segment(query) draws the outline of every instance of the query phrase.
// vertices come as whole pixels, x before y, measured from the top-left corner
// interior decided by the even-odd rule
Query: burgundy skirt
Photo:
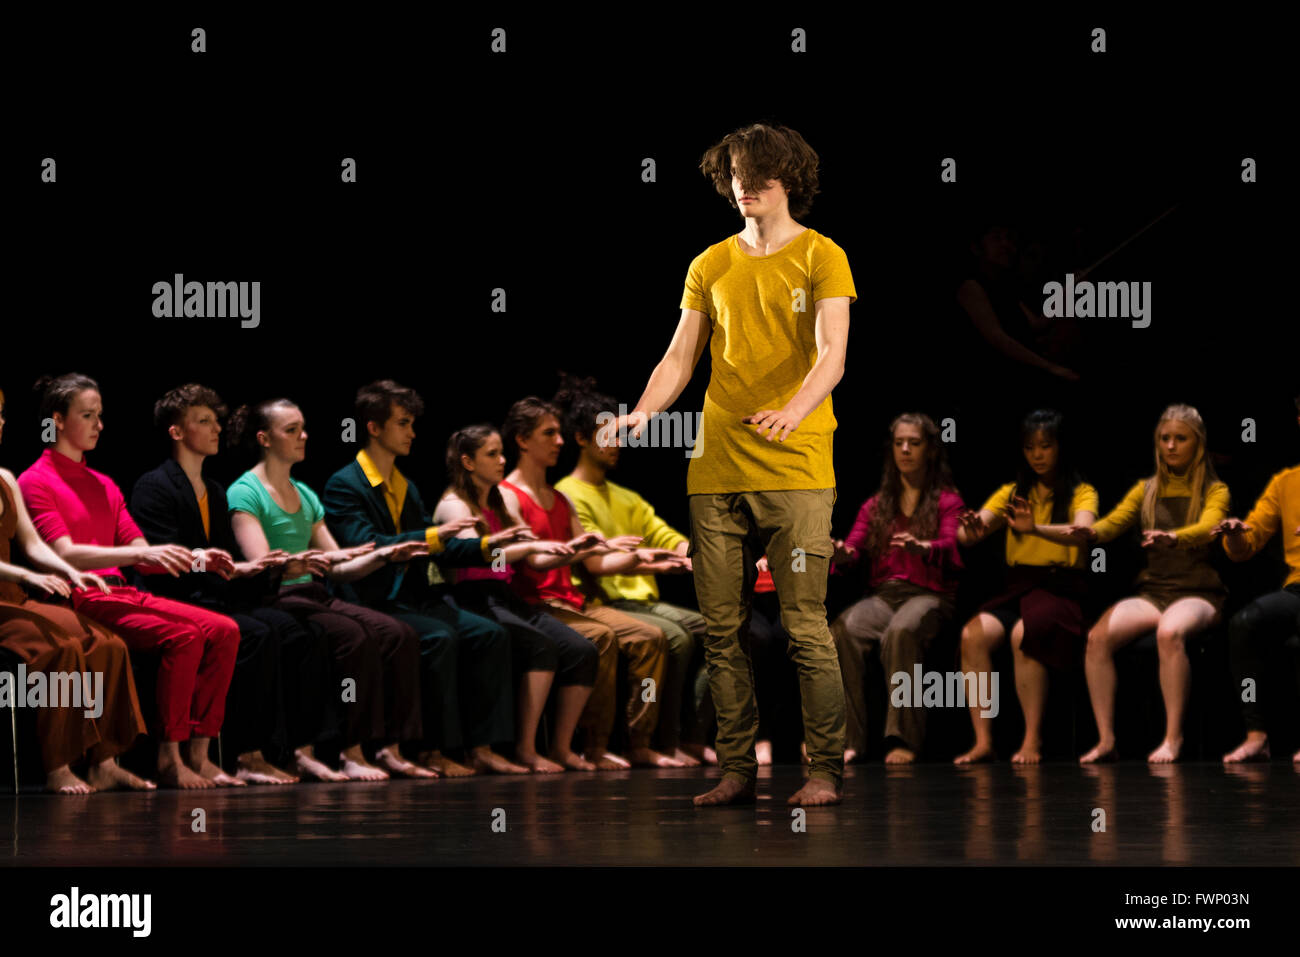
[[[981,606],[980,611],[998,617],[1009,637],[1017,619],[1024,622],[1022,652],[1046,666],[1058,669],[1072,667],[1080,663],[1086,644],[1083,604],[1087,594],[1086,574],[1082,570],[1060,566],[1013,565],[1008,567],[1004,587],[998,595]]]

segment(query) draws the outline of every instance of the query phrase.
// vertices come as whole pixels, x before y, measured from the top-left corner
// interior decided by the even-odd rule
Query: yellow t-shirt
[[[645,548],[674,549],[687,539],[658,516],[648,502],[637,493],[608,480],[599,487],[577,480],[572,474],[555,482],[555,488],[565,494],[573,505],[584,528],[599,532],[607,538],[629,535],[643,536]],[[651,574],[636,575],[597,575],[597,582],[607,600],[657,601],[659,596],[655,576]],[[580,579],[575,573],[575,586]]]
[[[1016,535],[1008,528],[1006,532],[1006,561],[1008,565],[1056,566],[1083,567],[1083,553],[1080,547],[1062,545],[1031,534]],[[1078,512],[1085,511],[1097,514],[1099,506],[1098,492],[1089,484],[1082,482],[1075,487],[1069,509],[1070,522]],[[1040,501],[1036,484],[1029,492],[1028,500],[1036,523],[1042,525],[1052,524],[1053,497],[1049,495]],[[1014,482],[1000,487],[981,507],[1000,515],[1002,510],[1009,502],[1016,486]]]
[[[797,393],[816,360],[815,320],[817,300],[845,296],[857,300],[846,253],[829,238],[809,228],[770,256],[756,257],[743,252],[735,235],[706,249],[690,263],[680,307],[703,312],[710,317],[712,374],[704,401],[696,449],[688,469],[688,494],[834,488],[832,435],[836,425],[830,395],[782,442],[757,435],[754,426],[742,424],[742,418],[764,410],[779,410]]]
[[[1275,474],[1245,520],[1252,528],[1245,536],[1250,551],[1239,560],[1255,555],[1279,529],[1283,537],[1283,551],[1290,571],[1282,587],[1300,583],[1300,535],[1295,534],[1300,525],[1300,465]]]
[[[1194,522],[1174,531],[1180,544],[1188,546],[1204,545],[1211,540],[1210,532],[1218,522],[1227,516],[1230,506],[1230,493],[1225,483],[1217,481],[1204,490],[1201,516]],[[1111,512],[1097,521],[1093,527],[1099,543],[1109,542],[1140,522],[1141,509],[1148,479],[1142,479],[1137,482]],[[1171,475],[1165,485],[1158,488],[1157,496],[1174,498],[1191,496],[1191,484],[1185,476]]]

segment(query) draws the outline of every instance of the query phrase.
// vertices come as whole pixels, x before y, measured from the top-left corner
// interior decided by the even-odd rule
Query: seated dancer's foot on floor
[[[1114,740],[1101,741],[1078,759],[1080,764],[1087,764],[1117,761],[1117,754]]]
[[[570,749],[565,751],[553,751],[550,756],[551,760],[560,764],[566,770],[590,771],[598,770],[596,765],[585,759],[585,757]]]
[[[694,797],[693,802],[696,807],[747,804],[756,802],[754,781],[746,781],[730,775],[724,775],[717,785],[709,791]]]
[[[443,755],[441,751],[437,750],[423,753],[419,757],[418,766],[434,771],[442,777],[455,778],[472,776],[477,772],[472,768],[461,764]]]
[[[1183,742],[1181,738],[1174,739],[1166,738],[1159,746],[1148,755],[1147,762],[1157,764],[1177,762]]]
[[[839,804],[842,800],[842,793],[832,782],[817,776],[810,776],[799,790],[787,800],[787,804],[791,806],[814,806]]]
[[[847,765],[856,760],[858,753],[856,749],[852,748],[847,748],[844,752],[844,764]]]
[[[527,751],[516,747],[516,760],[518,764],[526,768],[532,773],[550,774],[562,772],[566,769],[564,765],[540,755],[535,751]],[[554,753],[551,757],[555,757]]]
[[[120,766],[115,759],[110,758],[89,768],[87,776],[88,783],[97,790],[131,790],[142,791],[155,790],[157,786],[154,782],[138,777]]]
[[[97,789],[74,774],[68,764],[47,773],[45,791],[68,795],[83,795],[92,793]]]
[[[674,750],[672,757],[679,762],[681,767],[697,767],[701,766],[702,762],[682,748],[679,747]]]
[[[258,785],[280,785],[297,783],[299,778],[284,771],[269,763],[260,750],[238,755],[236,777],[247,784]]]
[[[769,740],[758,740],[755,745],[755,753],[757,762],[759,766],[770,766],[772,763],[772,742]]]
[[[706,765],[715,766],[718,762],[715,750],[704,745],[696,743],[682,743],[681,748],[689,754]]]
[[[384,770],[369,763],[365,758],[361,745],[357,744],[344,750],[340,756],[340,770],[346,775],[349,780],[372,781],[381,781],[389,779],[389,774]]]
[[[902,765],[911,764],[916,761],[916,754],[911,750],[904,746],[898,746],[891,749],[884,757],[884,763],[890,765]]]
[[[399,746],[393,744],[377,750],[375,756],[376,764],[388,772],[390,776],[431,779],[439,778],[440,774],[437,770],[429,767],[423,767],[402,757]]]
[[[624,770],[630,768],[630,762],[618,755],[605,749],[591,749],[583,756],[595,766],[596,770]]]
[[[1018,765],[1036,765],[1041,763],[1041,742],[1037,739],[1026,736],[1020,748],[1011,758],[1011,763]]]
[[[648,747],[635,747],[628,750],[628,759],[632,765],[646,767],[677,768],[685,766],[674,757],[660,753]]]
[[[314,780],[330,782],[340,782],[352,780],[346,773],[332,769],[315,757],[313,748],[309,745],[296,749],[294,753],[295,759],[295,766],[298,776],[303,780]]]
[[[520,774],[530,773],[530,768],[511,761],[503,756],[496,753],[486,746],[471,748],[470,759],[475,773]]]
[[[247,787],[245,782],[224,772],[220,767],[210,760],[208,753],[208,739],[202,738],[192,738],[189,743],[188,755],[186,763],[192,771],[219,787]]]
[[[189,790],[214,788],[218,786],[215,782],[191,770],[178,756],[164,756],[160,755],[157,768],[159,784],[165,787]]]
[[[994,761],[996,756],[992,745],[977,744],[968,751],[954,758],[953,764],[962,765],[990,762]]]
[[[1250,731],[1244,741],[1236,748],[1223,757],[1223,763],[1230,764],[1272,760],[1268,737],[1265,732]]]

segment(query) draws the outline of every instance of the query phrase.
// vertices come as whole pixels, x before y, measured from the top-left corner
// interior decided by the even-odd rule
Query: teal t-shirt
[[[273,499],[257,477],[250,470],[242,475],[226,490],[229,512],[240,511],[247,512],[259,520],[271,550],[284,550],[292,555],[309,548],[313,527],[325,517],[324,509],[317,495],[304,483],[291,479],[300,496],[300,507],[296,513],[285,512]],[[282,581],[282,587],[312,581],[310,574]]]

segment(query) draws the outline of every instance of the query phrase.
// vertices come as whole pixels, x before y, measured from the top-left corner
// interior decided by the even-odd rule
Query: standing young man
[[[799,676],[810,768],[807,783],[788,800],[790,804],[816,805],[840,802],[845,730],[845,705],[835,646],[826,619],[824,600],[833,546],[830,531],[835,489],[831,437],[836,424],[829,395],[843,374],[851,302],[857,299],[845,252],[828,238],[799,224],[817,191],[817,155],[798,133],[786,127],[758,124],[731,133],[705,153],[700,168],[745,220],[742,232],[706,249],[689,265],[677,331],[633,412],[608,425],[600,440],[613,441],[628,428],[640,433],[651,415],[667,409],[685,388],[711,334],[712,373],[687,482],[692,526],[691,549],[699,607],[708,622],[706,657],[718,724],[716,748],[723,776],[716,788],[695,798],[697,806],[754,800],[757,717],[750,660],[742,636],[746,629],[757,558],[767,552]]]

